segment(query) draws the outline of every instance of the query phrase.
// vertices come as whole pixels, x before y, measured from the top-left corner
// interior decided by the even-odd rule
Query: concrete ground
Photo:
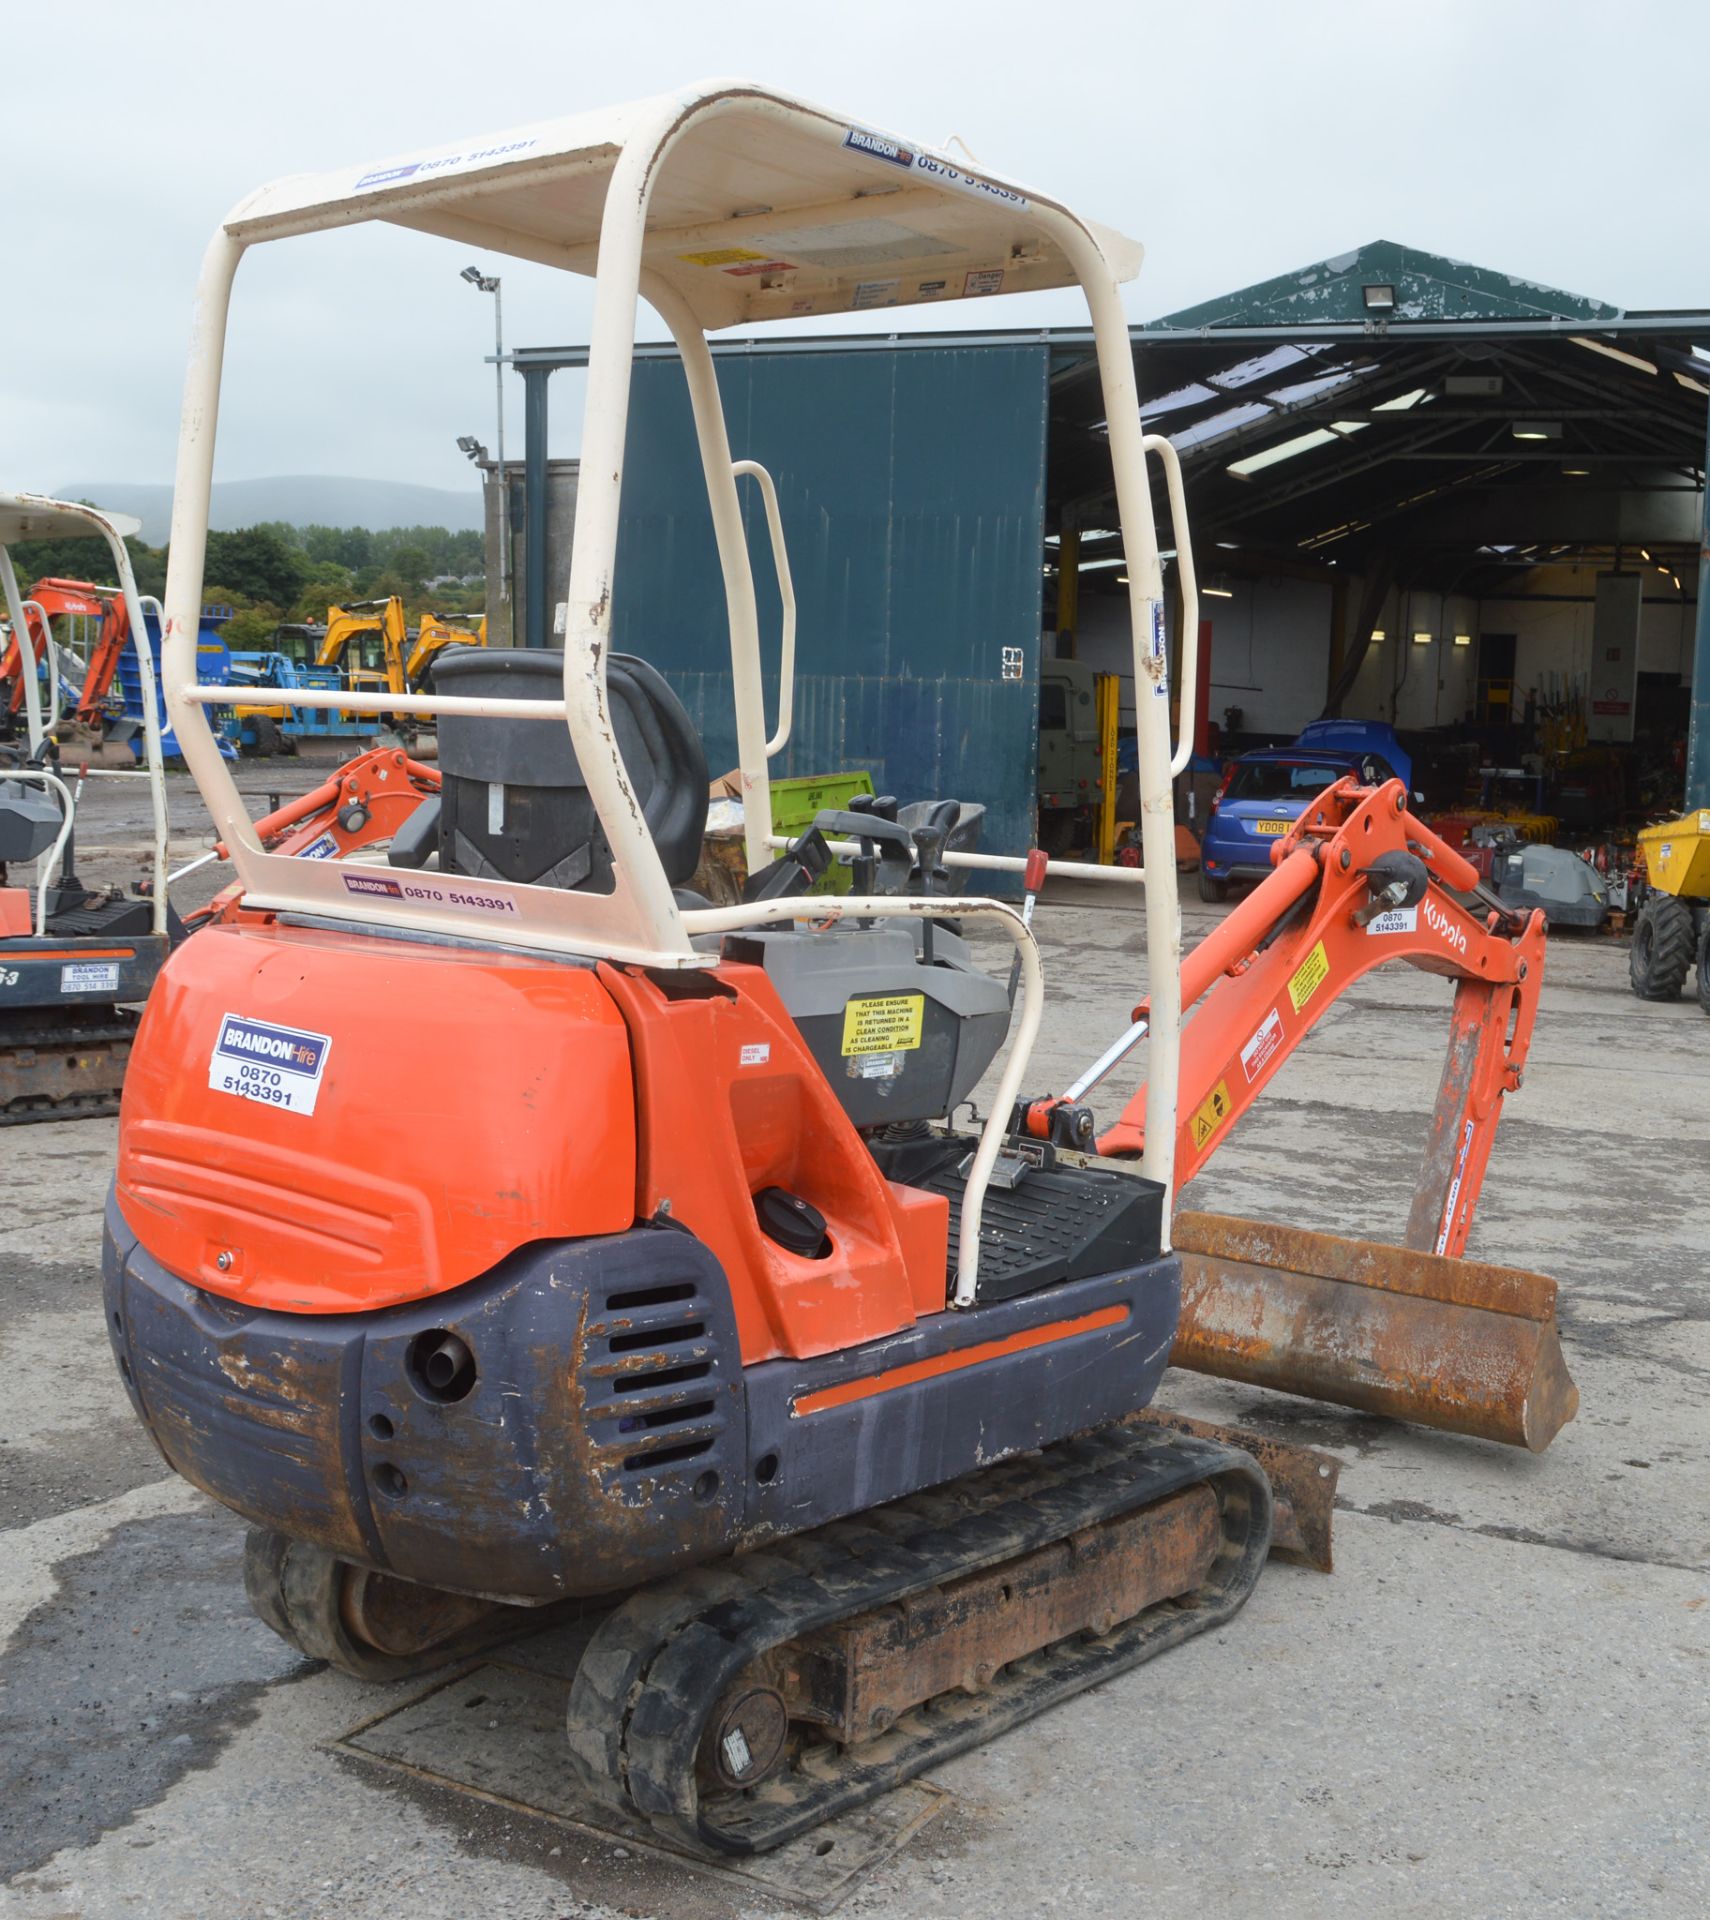
[[[1333,1577],[1273,1564],[1246,1610],[1223,1629],[935,1773],[948,1808],[847,1893],[842,1913],[885,1916],[1159,1912],[1228,1920],[1280,1916],[1699,1916],[1710,1910],[1710,1188],[1710,1022],[1696,1009],[1633,1000],[1618,940],[1569,935],[1553,942],[1532,1066],[1502,1125],[1470,1250],[1555,1275],[1581,1415],[1540,1459],[1185,1375],[1168,1377],[1169,1403],[1333,1450],[1344,1462]],[[446,1916],[731,1915],[788,1910],[758,1889],[328,1750],[328,1742],[389,1707],[388,1695],[301,1661],[250,1616],[241,1594],[240,1523],[169,1476],[134,1423],[112,1368],[99,1305],[99,1221],[117,1123],[99,1120],[5,1130],[0,1304],[0,1914],[20,1920]],[[1401,967],[1350,991],[1185,1198],[1191,1204],[1381,1237],[1398,1234],[1438,1072],[1448,986]],[[1051,899],[1037,922],[1053,991],[1034,1081],[1059,1086],[1120,1026],[1143,981],[1137,914]],[[88,814],[85,863],[97,873],[133,870],[134,795],[108,792]],[[180,848],[199,846],[194,796],[174,781]],[[245,770],[245,787],[303,785],[302,768]],[[1190,941],[1215,920],[1189,884],[1183,914]]]

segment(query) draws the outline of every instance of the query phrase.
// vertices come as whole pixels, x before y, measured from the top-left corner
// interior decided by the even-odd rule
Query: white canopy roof
[[[129,515],[99,511],[80,504],[57,501],[46,496],[0,491],[0,546],[26,540],[99,537],[106,526],[124,539],[140,533],[141,521]]]
[[[642,163],[635,182],[652,178],[644,263],[681,293],[704,329],[800,315],[903,305],[1068,285],[1077,280],[1060,243],[1065,219],[1093,235],[1118,281],[1134,277],[1142,254],[1136,242],[1068,215],[1060,205],[969,162],[743,81],[692,84],[678,93],[433,148],[380,163],[285,179],[249,195],[226,219],[227,232],[246,243],[376,219],[443,235],[469,246],[592,274],[608,187],[627,148]]]

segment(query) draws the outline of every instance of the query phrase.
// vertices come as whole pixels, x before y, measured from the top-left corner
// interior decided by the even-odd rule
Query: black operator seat
[[[447,713],[437,716],[441,793],[418,808],[392,842],[391,864],[418,867],[437,849],[441,871],[573,889],[610,890],[612,857],[564,722]],[[703,745],[682,703],[658,671],[638,657],[612,653],[607,663],[607,699],[617,746],[670,885],[681,890],[699,865],[708,804],[708,771]],[[548,649],[448,647],[435,662],[435,692],[462,697],[556,700],[562,693],[563,653]]]
[[[60,829],[62,816],[60,803],[51,791],[24,781],[0,778],[0,868],[10,862],[22,863],[35,860],[50,848]]]

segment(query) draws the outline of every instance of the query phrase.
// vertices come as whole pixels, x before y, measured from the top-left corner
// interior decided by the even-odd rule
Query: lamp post
[[[480,268],[470,264],[461,271],[460,277],[479,291],[492,294],[495,302],[495,384],[497,419],[496,451],[499,495],[498,528],[501,577],[506,609],[507,643],[514,644],[514,579],[508,517],[508,474],[505,463],[502,316],[501,278],[483,274]]]

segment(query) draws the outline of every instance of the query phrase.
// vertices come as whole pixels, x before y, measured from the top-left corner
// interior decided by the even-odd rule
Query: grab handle
[[[1197,718],[1197,677],[1199,642],[1199,599],[1180,459],[1172,443],[1162,435],[1148,432],[1141,439],[1142,453],[1156,453],[1163,466],[1177,554],[1183,604],[1180,678],[1179,741],[1170,763],[1170,778],[1180,775],[1191,757]]]
[[[733,477],[750,476],[759,483],[780,593],[782,612],[778,721],[776,731],[766,744],[766,757],[771,760],[788,744],[792,727],[796,624],[796,602],[775,486],[769,472],[758,462],[745,459],[732,463]]]

